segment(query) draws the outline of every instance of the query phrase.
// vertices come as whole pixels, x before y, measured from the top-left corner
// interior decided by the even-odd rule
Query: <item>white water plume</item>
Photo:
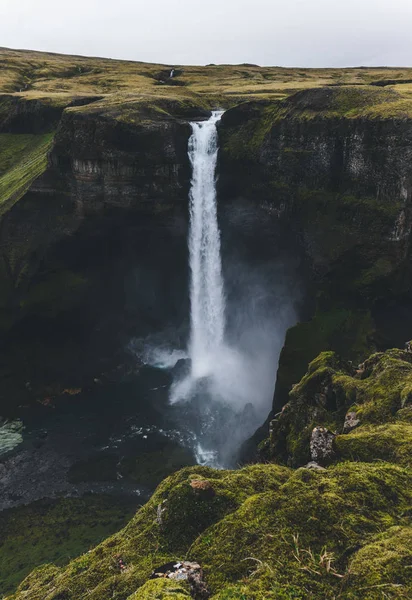
[[[209,396],[215,401],[232,405],[240,411],[254,397],[255,389],[248,374],[251,364],[250,358],[234,347],[229,346],[225,337],[226,330],[225,299],[222,271],[220,233],[218,225],[216,185],[215,175],[218,151],[217,124],[223,113],[216,110],[208,121],[192,123],[192,135],[189,142],[189,155],[193,170],[190,195],[189,259],[191,275],[190,293],[191,307],[191,327],[188,353],[191,361],[191,372],[172,387],[171,398],[172,403],[191,399],[200,392]]]
[[[211,374],[213,357],[223,344],[225,331],[225,306],[220,248],[220,235],[217,218],[215,174],[218,150],[216,125],[223,113],[215,111],[207,122],[192,123],[193,132],[189,144],[189,155],[193,171],[190,195],[190,216],[189,255],[191,274],[191,325],[190,356],[192,363],[192,376],[198,378]]]

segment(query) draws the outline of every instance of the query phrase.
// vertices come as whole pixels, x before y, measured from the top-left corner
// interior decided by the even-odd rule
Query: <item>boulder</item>
[[[335,435],[327,429],[323,427],[315,427],[313,430],[310,443],[311,460],[321,465],[326,464],[330,461],[334,454],[333,443]]]

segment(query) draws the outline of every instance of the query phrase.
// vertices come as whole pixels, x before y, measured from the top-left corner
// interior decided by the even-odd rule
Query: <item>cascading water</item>
[[[193,171],[190,195],[190,216],[189,255],[191,274],[190,296],[191,300],[191,336],[189,350],[191,361],[192,377],[197,378],[209,375],[212,367],[211,363],[224,341],[225,327],[225,305],[220,248],[220,233],[218,227],[215,176],[218,148],[217,124],[223,113],[216,110],[208,121],[191,123],[193,132],[189,142],[189,155]]]
[[[217,217],[217,204],[215,175],[218,151],[217,124],[224,111],[214,111],[208,121],[191,123],[192,129],[188,152],[192,168],[192,177],[189,201],[190,225],[188,245],[191,276],[190,291],[191,313],[190,317],[191,327],[188,355],[190,359],[190,374],[173,386],[171,393],[172,404],[182,400],[188,400],[193,394],[198,381],[206,377],[215,378],[218,358],[224,345],[225,327],[225,303],[220,246],[220,235]]]
[[[274,333],[278,323],[287,322],[281,299],[277,302],[273,295],[266,295],[264,283],[255,280],[259,270],[254,269],[252,278],[250,271],[242,265],[226,271],[231,274],[227,282],[228,296],[226,300],[222,269],[221,244],[217,213],[216,170],[218,151],[218,135],[217,124],[224,112],[215,111],[207,121],[193,123],[188,152],[192,168],[192,177],[189,201],[190,225],[188,241],[190,273],[190,334],[186,354],[180,366],[176,367],[182,357],[182,350],[167,350],[161,353],[156,349],[156,366],[173,368],[173,382],[170,389],[169,398],[173,413],[180,426],[193,432],[193,451],[199,463],[216,467],[236,465],[236,453],[243,441],[252,435],[269,411],[273,395],[275,365],[282,341]],[[239,286],[233,298],[233,285],[237,275],[245,284]],[[277,308],[276,325],[269,302]]]

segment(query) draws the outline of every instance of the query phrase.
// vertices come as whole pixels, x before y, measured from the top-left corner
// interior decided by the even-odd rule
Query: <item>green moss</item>
[[[191,597],[186,586],[178,582],[174,582],[168,579],[161,579],[159,580],[153,580],[148,582],[143,586],[134,594],[129,597],[128,600],[184,600]]]
[[[287,475],[286,472],[275,469],[267,470],[265,474],[257,467],[250,467],[236,473],[228,473],[227,477],[216,479],[216,477],[210,480],[215,494],[211,497],[194,493],[189,480],[184,481],[174,486],[165,499],[167,501],[165,514],[163,520],[163,530],[167,539],[166,548],[171,551],[185,552],[190,545],[200,533],[229,513],[235,511],[241,502],[246,499],[248,495],[260,488],[277,488]],[[186,525],[182,528],[182,514],[184,515]],[[267,481],[262,481],[264,476]]]
[[[184,469],[163,482],[147,505],[141,508],[125,529],[60,570],[49,566],[33,572],[22,584],[13,599],[44,600],[56,599],[74,600],[112,598],[116,600],[130,600],[136,598],[188,597],[186,587],[166,580],[148,581],[153,569],[169,561],[186,557],[202,564],[213,597],[220,600],[241,599],[279,599],[336,598],[342,589],[342,582],[350,582],[351,598],[363,598],[361,590],[364,583],[362,572],[362,548],[366,557],[369,546],[381,542],[378,536],[394,527],[408,528],[408,508],[412,500],[412,474],[406,469],[385,463],[376,464],[344,463],[319,472],[302,469],[293,472],[275,465],[256,465],[237,471],[220,471],[199,467]],[[190,481],[207,479],[214,491],[214,495],[200,496],[190,485]],[[389,583],[396,582],[397,572],[395,565],[404,560],[401,554],[396,559],[392,571],[388,568],[383,579]],[[120,557],[127,567],[122,572],[118,565]],[[355,564],[356,579],[351,580]]]
[[[34,567],[48,561],[52,561],[57,565],[64,565],[77,556],[122,527],[133,515],[135,508],[135,502],[104,496],[93,496],[81,498],[39,501],[30,505],[4,511],[0,515],[0,589],[3,593],[11,592]],[[57,566],[46,566],[38,570],[36,577],[51,579],[58,571]]]
[[[383,425],[379,428],[363,427],[348,435],[338,437],[336,443],[341,457],[364,460],[380,459],[409,464],[411,435],[407,408],[412,404],[412,353],[396,349],[373,355],[355,370],[353,366],[339,359],[335,353],[323,353],[310,364],[308,372],[289,394],[289,400],[282,412],[272,423],[271,444],[271,455],[280,461],[285,461],[295,466],[304,464],[310,459],[309,447],[310,437],[314,427],[322,425],[338,433],[342,431],[345,416],[348,411],[354,412],[362,425]]]
[[[46,170],[47,164],[47,154],[51,147],[53,140],[54,133],[50,133],[43,135],[22,135],[0,134],[0,216],[5,212],[24,195],[34,180],[38,177]]]
[[[265,493],[252,496],[234,513],[229,515],[198,538],[189,553],[204,566],[208,581],[215,593],[227,585],[242,580],[247,587],[248,597],[276,598],[277,588],[282,587],[285,597],[312,598],[333,598],[339,588],[340,578],[336,575],[346,575],[348,567],[347,549],[368,541],[370,535],[397,523],[399,512],[409,504],[411,476],[407,471],[390,465],[374,466],[348,463],[321,473],[302,469],[295,472],[277,493]],[[327,561],[322,557],[325,553],[329,556],[332,568],[328,571]],[[290,596],[286,596],[288,585]]]
[[[384,533],[377,536],[368,544],[359,550],[351,561],[349,567],[351,575],[349,583],[348,597],[358,597],[350,594],[350,591],[357,587],[361,589],[365,598],[379,600],[383,598],[410,598],[412,594],[412,527],[393,527]]]
[[[341,387],[343,393],[347,394],[347,390],[351,389],[352,405],[351,410],[355,411],[362,423],[384,423],[394,417],[398,411],[411,403],[412,399],[412,354],[404,351],[395,349],[373,355],[361,365],[357,378],[337,377],[334,382]]]
[[[369,311],[352,310],[342,308],[326,311],[318,311],[310,321],[301,323],[289,329],[286,335],[285,343],[280,356],[276,388],[276,398],[279,406],[286,403],[291,389],[304,375],[307,369],[307,365],[322,351],[331,350],[336,351],[345,359],[359,362],[375,349],[373,341],[374,324]]]
[[[412,424],[412,405],[408,406],[405,407],[396,412],[396,418],[402,421]]]
[[[412,465],[412,425],[405,423],[388,423],[388,424],[377,426],[364,426],[357,429],[349,434],[337,436],[334,442],[337,455],[341,459],[354,460],[366,462],[372,462],[378,460],[384,460],[411,467]]]

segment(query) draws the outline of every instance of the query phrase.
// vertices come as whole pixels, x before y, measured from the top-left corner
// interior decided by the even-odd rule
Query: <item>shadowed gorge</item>
[[[12,600],[45,600],[193,598],[218,600],[407,598],[411,596],[411,394],[412,282],[410,246],[412,227],[412,69],[291,69],[238,65],[184,66],[151,64],[0,49],[0,596]],[[30,543],[24,550],[23,532],[27,529]]]

